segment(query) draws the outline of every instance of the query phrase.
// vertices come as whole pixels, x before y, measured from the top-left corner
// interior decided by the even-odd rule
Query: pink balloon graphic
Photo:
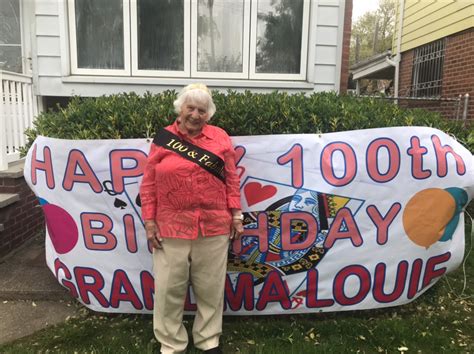
[[[53,204],[44,204],[42,206],[46,220],[46,224],[51,241],[57,253],[62,254],[68,253],[74,248],[78,241],[78,229],[71,215],[61,207]]]

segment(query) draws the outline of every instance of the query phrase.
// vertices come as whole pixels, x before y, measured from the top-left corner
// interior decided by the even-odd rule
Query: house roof
[[[391,60],[391,50],[375,55],[363,61],[359,62],[355,64],[350,67],[350,71],[353,75],[353,80],[366,79],[394,79],[395,69]]]

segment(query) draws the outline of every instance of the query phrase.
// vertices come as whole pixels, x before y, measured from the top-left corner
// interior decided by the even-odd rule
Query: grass
[[[466,260],[465,268],[466,284],[462,267],[445,277],[418,299],[407,305],[385,309],[335,313],[280,316],[224,317],[224,332],[221,341],[225,353],[283,353],[287,354],[318,353],[399,353],[403,352],[436,353],[440,352],[455,353],[474,353],[474,321],[472,311],[474,300],[474,290],[471,282],[474,275],[474,258],[471,254]],[[0,353],[29,353],[33,352],[52,353],[61,352],[76,353],[150,353],[159,350],[159,345],[153,337],[151,315],[111,315],[96,313],[81,307],[76,317],[68,319],[65,323],[39,331],[31,336],[0,346]],[[192,325],[192,317],[186,317],[185,321],[189,332]],[[472,236],[467,238],[466,253],[471,249]],[[189,344],[188,353],[200,353]]]

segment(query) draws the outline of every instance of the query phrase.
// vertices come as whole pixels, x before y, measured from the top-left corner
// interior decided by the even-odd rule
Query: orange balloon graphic
[[[442,237],[446,227],[454,215],[456,208],[455,200],[451,194],[443,189],[435,188],[429,188],[421,191],[415,194],[409,201],[405,207],[403,214],[403,225],[406,233],[412,242],[418,245],[428,248]]]

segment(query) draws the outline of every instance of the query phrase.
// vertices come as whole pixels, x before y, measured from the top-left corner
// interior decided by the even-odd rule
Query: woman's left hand
[[[244,229],[242,220],[238,219],[233,219],[232,222],[230,237],[230,239],[239,239],[243,233]]]

